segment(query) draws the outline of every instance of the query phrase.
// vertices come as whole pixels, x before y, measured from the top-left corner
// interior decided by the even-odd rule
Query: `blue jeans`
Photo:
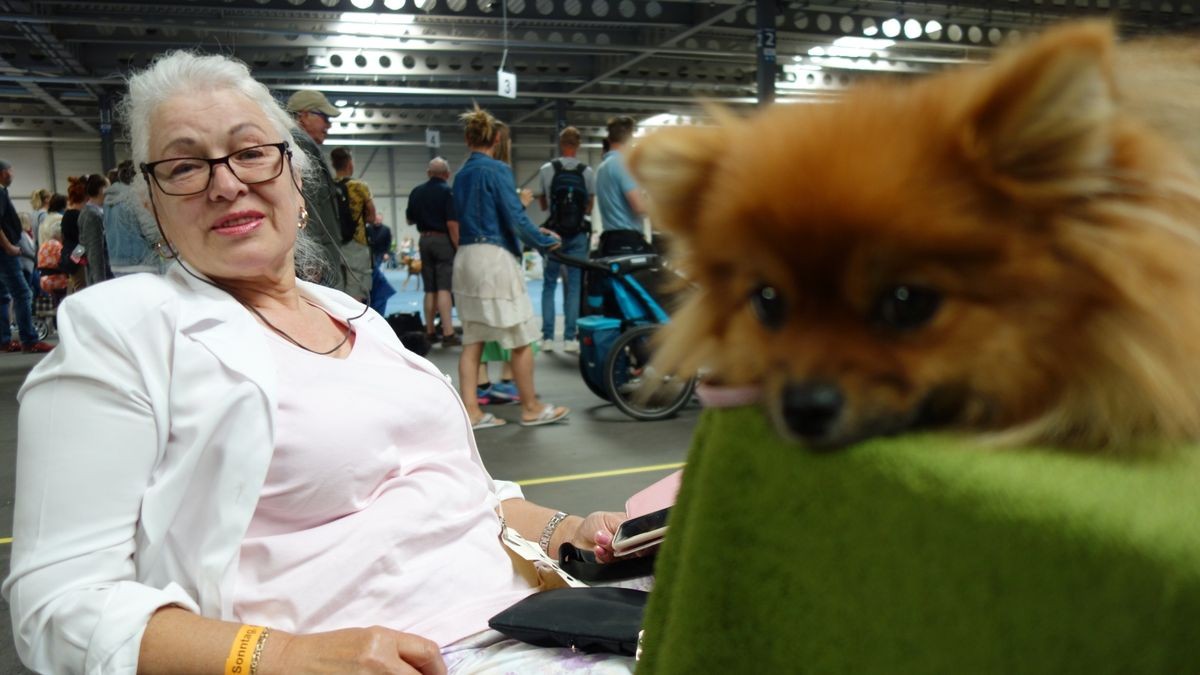
[[[38,342],[37,334],[32,319],[32,293],[21,267],[19,256],[10,256],[0,252],[0,283],[6,292],[0,300],[0,344],[7,344],[12,340],[11,329],[8,319],[10,302],[12,303],[21,342],[24,347]]]
[[[543,340],[553,340],[556,317],[554,301],[559,274],[562,264],[547,256],[545,256],[542,292]],[[576,325],[580,306],[581,284],[581,269],[571,266],[566,266],[566,277],[564,289],[564,340],[576,340]],[[589,239],[588,233],[581,233],[563,240],[563,246],[557,250],[568,257],[587,258]]]

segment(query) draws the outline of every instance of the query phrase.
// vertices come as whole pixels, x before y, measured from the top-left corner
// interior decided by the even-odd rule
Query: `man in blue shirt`
[[[597,171],[596,184],[596,194],[603,222],[603,231],[600,242],[601,255],[610,255],[618,253],[653,251],[644,237],[643,217],[645,210],[639,187],[629,173],[622,151],[632,138],[636,124],[631,117],[621,116],[610,119],[607,125],[610,149],[605,155]]]
[[[422,280],[425,290],[424,303],[426,331],[432,342],[441,341],[446,347],[462,344],[454,331],[451,318],[452,302],[452,274],[459,236],[459,226],[455,212],[452,190],[447,183],[450,173],[449,163],[443,158],[437,157],[430,161],[427,171],[428,181],[416,187],[410,195],[406,212],[407,222],[416,226],[420,234],[419,250]],[[442,336],[434,334],[435,311],[441,318]]]

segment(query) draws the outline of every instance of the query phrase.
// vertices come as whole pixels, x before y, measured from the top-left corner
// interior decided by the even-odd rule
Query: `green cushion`
[[[1200,673],[1200,450],[1193,449],[1154,459],[1124,460],[1040,449],[994,450],[949,435],[916,435],[874,441],[836,453],[817,455],[776,437],[758,407],[706,411],[697,431],[667,540],[656,567],[657,585],[648,608],[640,673],[988,673],[1005,674]]]

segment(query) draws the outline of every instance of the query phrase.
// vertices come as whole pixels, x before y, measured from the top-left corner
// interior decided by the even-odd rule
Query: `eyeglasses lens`
[[[207,160],[199,158],[183,158],[156,163],[153,168],[154,179],[165,193],[176,196],[194,194],[206,190],[217,165],[226,164],[237,179],[248,185],[270,181],[281,174],[283,154],[280,147],[272,145],[261,145],[243,149],[218,160]]]

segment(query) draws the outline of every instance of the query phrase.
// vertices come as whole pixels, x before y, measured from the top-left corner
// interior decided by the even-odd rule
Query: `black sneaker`
[[[440,340],[444,347],[462,346],[462,340],[456,333],[451,335],[441,336]]]

